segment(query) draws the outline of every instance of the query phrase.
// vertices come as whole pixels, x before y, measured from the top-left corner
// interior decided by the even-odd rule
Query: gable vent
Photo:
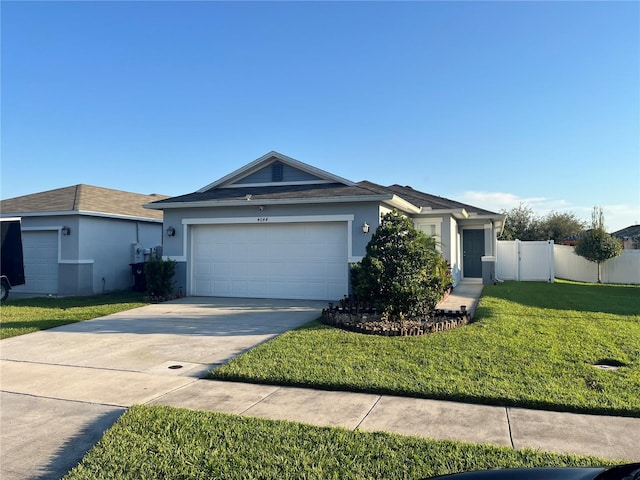
[[[278,162],[276,162],[272,164],[272,181],[275,182],[281,182],[283,179],[283,164]]]

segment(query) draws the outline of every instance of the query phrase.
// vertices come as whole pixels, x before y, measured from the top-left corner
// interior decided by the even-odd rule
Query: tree
[[[578,234],[584,231],[586,225],[584,221],[580,220],[572,213],[560,213],[552,211],[540,221],[540,232],[543,240],[554,240],[554,243],[558,244],[568,237]]]
[[[607,260],[620,255],[622,251],[622,247],[618,239],[608,234],[605,229],[604,220],[604,215],[601,207],[595,206],[592,213],[592,221],[591,228],[582,234],[579,238],[575,246],[575,253],[585,258],[589,261],[593,262],[597,264],[597,282],[601,284],[601,264]]]
[[[506,214],[505,224],[499,240],[520,240],[524,241],[531,240],[539,240],[539,225],[540,221],[534,214],[531,208],[520,202],[519,206],[507,211],[501,212]]]
[[[566,238],[570,236],[584,231],[585,223],[577,218],[573,213],[562,213],[552,212],[541,218],[535,215],[531,208],[521,203],[519,206],[507,211],[501,211],[506,215],[505,224],[502,233],[499,238],[501,240],[514,240],[529,241],[552,240],[556,243],[560,243]]]
[[[381,224],[373,235],[366,248],[366,254],[361,263],[353,268],[353,282],[354,292],[359,299],[369,303],[387,314],[402,317],[424,314],[436,305],[452,282],[447,263],[437,250],[435,239],[414,228],[412,221],[395,210],[383,216]]]

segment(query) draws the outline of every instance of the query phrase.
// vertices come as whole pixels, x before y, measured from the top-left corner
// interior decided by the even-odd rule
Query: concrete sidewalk
[[[427,438],[456,440],[505,446],[517,449],[530,448],[553,452],[596,456],[623,461],[640,461],[640,418],[590,415],[471,404],[383,395],[318,390],[206,380],[199,380],[149,402],[155,404],[306,423],[321,426],[334,426],[363,431],[384,431]]]

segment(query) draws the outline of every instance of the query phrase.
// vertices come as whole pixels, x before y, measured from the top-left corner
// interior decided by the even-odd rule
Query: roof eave
[[[155,204],[155,203],[143,205],[144,208],[159,210],[183,208],[232,207],[254,205],[258,206],[275,205],[310,204],[364,202],[381,202],[390,203],[394,202],[395,195],[388,195],[347,196],[314,198],[262,199],[253,198],[249,200],[210,200],[187,202],[171,202]]]
[[[385,203],[406,213],[410,213],[415,214],[420,213],[420,207],[418,207],[399,196],[394,193],[389,200],[383,200]]]
[[[122,219],[136,221],[141,221],[157,223],[162,223],[164,220],[155,218],[130,215],[108,213],[78,210],[74,210],[72,211],[58,211],[36,212],[17,212],[3,213],[1,214],[2,218],[6,218],[5,215],[25,217],[65,216],[71,216],[75,215],[100,217],[107,218]]]
[[[465,208],[447,209],[433,209],[429,207],[421,207],[419,213],[422,215],[437,215],[448,214],[452,215],[455,219],[466,219],[470,217],[470,215]]]

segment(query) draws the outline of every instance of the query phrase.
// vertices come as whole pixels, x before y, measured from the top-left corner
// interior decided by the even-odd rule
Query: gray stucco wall
[[[260,217],[270,217],[340,215],[353,215],[351,236],[352,242],[351,258],[355,261],[366,254],[366,246],[379,224],[381,216],[392,209],[376,202],[297,205],[264,205],[261,211],[259,203],[248,202],[247,206],[207,208],[175,209],[165,210],[163,226],[164,246],[163,255],[177,260],[176,277],[176,289],[182,287],[184,293],[188,291],[187,284],[190,237],[190,227],[182,224],[184,219],[216,219],[245,218],[250,222],[255,222]],[[488,219],[471,219],[457,220],[449,214],[441,214],[414,216],[414,221],[435,219],[439,219],[441,250],[444,257],[451,265],[455,286],[462,280],[461,236],[463,228],[475,228],[484,229],[485,241],[485,255],[492,255],[495,247],[495,229]],[[165,231],[170,225],[176,229],[176,236],[167,238]],[[362,226],[365,222],[370,225],[370,233],[366,235],[362,233]]]
[[[164,212],[164,224],[163,233],[170,225],[176,229],[176,235],[168,238],[164,232],[164,245],[163,256],[177,260],[175,281],[177,288],[183,287],[183,291],[187,293],[187,263],[189,259],[190,227],[183,226],[183,219],[215,219],[246,218],[249,223],[257,222],[257,218],[321,216],[332,215],[354,215],[351,234],[352,242],[351,257],[356,260],[366,254],[366,246],[380,221],[380,205],[376,202],[348,203],[336,203],[300,205],[264,205],[261,211],[259,203],[252,203],[246,206],[230,207],[178,209],[169,209]],[[362,226],[365,222],[370,225],[370,233],[365,235],[362,231]],[[185,239],[187,247],[185,251]]]
[[[93,282],[93,263],[77,264],[67,264],[61,263],[59,266],[59,289],[58,293],[61,295],[90,295],[94,293]]]
[[[149,222],[74,214],[53,216],[22,216],[22,226],[24,231],[36,230],[57,232],[59,248],[58,269],[58,283],[57,294],[64,295],[86,295],[130,288],[133,283],[130,265],[131,259],[131,243],[140,242],[147,248],[162,244],[162,224],[157,222]],[[65,226],[70,228],[70,235],[60,235],[60,229]]]
[[[162,244],[162,224],[158,223],[121,219],[117,219],[98,217],[82,216],[80,220],[79,251],[79,261],[88,260],[93,260],[93,270],[91,282],[93,293],[102,293],[117,290],[127,289],[132,286],[131,259],[131,243],[141,243],[146,249]]]

